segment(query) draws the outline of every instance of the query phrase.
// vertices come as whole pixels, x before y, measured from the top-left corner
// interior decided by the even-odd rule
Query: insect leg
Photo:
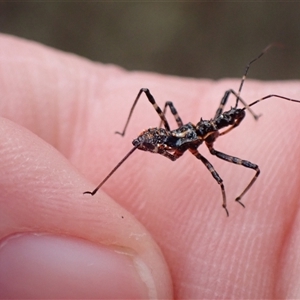
[[[225,106],[230,95],[231,94],[232,94],[237,97],[237,101],[238,99],[244,106],[244,108],[248,110],[254,118],[256,121],[260,116],[261,115],[256,115],[249,106],[239,95],[239,94],[234,91],[235,90],[229,89],[231,90],[227,90],[224,95],[216,112],[214,119],[215,119],[221,115],[223,111],[224,106]],[[236,109],[237,105],[237,103],[235,107]]]
[[[173,161],[177,160],[178,158],[182,156],[185,151],[176,150],[174,153],[167,152],[169,151],[162,149],[157,151],[159,152],[158,153],[168,158]]]
[[[243,104],[246,109],[251,113],[256,120],[260,117],[257,115],[251,110],[249,106],[240,96],[243,86],[250,68],[251,64],[258,60],[261,57],[272,47],[277,45],[278,46],[277,44],[272,44],[270,45],[269,45],[256,57],[247,64],[245,71],[243,76],[237,93],[233,90],[231,89],[225,92],[225,93],[222,99],[219,107],[216,112],[215,117],[215,118],[219,116],[223,111],[223,107],[224,107],[227,101],[230,94],[231,93],[236,96],[236,101],[235,108],[237,108],[239,100],[242,104]]]
[[[175,107],[172,102],[168,101],[165,104],[163,112],[164,117],[165,116],[166,110],[169,105],[170,110],[174,117],[178,126],[179,127],[183,126],[183,123]],[[161,126],[163,121],[161,120],[159,125],[159,129]]]
[[[243,203],[239,201],[241,200],[241,199],[248,190],[249,190],[256,180],[260,173],[260,169],[259,169],[258,165],[252,163],[248,161],[240,159],[241,158],[234,157],[230,155],[225,154],[214,149],[212,145],[207,144],[208,147],[210,152],[212,155],[216,155],[217,157],[226,161],[232,163],[236,164],[241,165],[248,168],[254,169],[256,172],[254,176],[250,182],[246,187],[244,190],[235,200],[239,203],[244,207],[245,207]]]
[[[227,90],[224,94],[223,98],[222,98],[219,106],[215,114],[214,119],[215,119],[221,115],[223,111],[223,109],[228,100],[230,94],[230,90]]]
[[[134,109],[140,97],[143,92],[145,93],[149,101],[152,105],[156,111],[160,118],[162,123],[163,123],[166,130],[170,130],[169,124],[168,123],[163,112],[162,111],[155,101],[154,97],[151,94],[148,88],[142,88],[137,95],[137,96],[133,104],[128,117],[126,123],[122,132],[114,132],[123,136],[124,136],[131,117]]]
[[[203,163],[211,173],[213,177],[217,182],[220,186],[222,194],[223,199],[223,203],[222,205],[226,212],[227,216],[229,216],[229,213],[227,209],[226,198],[225,188],[223,182],[223,181],[210,162],[195,149],[191,148],[189,150],[195,157],[203,162]]]

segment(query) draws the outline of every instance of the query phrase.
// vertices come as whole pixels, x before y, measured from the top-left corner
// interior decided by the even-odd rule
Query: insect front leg
[[[158,153],[168,158],[173,161],[177,160],[178,158],[182,156],[185,151],[180,151],[178,150],[173,153],[171,153],[166,150],[160,150],[162,151],[158,151]]]
[[[238,105],[239,100],[244,106],[252,115],[255,119],[256,120],[258,119],[260,115],[256,115],[250,108],[250,104],[249,106],[240,96],[242,89],[247,77],[248,72],[250,68],[251,64],[258,60],[261,57],[272,47],[278,45],[276,46],[280,46],[277,44],[270,44],[256,57],[249,62],[246,67],[237,93],[233,90],[231,89],[227,91],[226,91],[216,112],[215,117],[216,118],[221,115],[223,111],[223,107],[224,107],[228,99],[230,94],[233,94],[236,98],[236,103],[234,107],[237,109]]]
[[[221,115],[231,93],[232,94],[237,97],[237,102],[235,108],[237,107],[238,101],[240,101],[244,106],[251,114],[254,118],[256,121],[260,116],[261,115],[256,115],[246,102],[239,96],[240,95],[233,90],[231,89],[225,92],[223,97],[217,110],[215,114],[215,115],[214,119],[218,118]]]
[[[155,101],[154,97],[152,95],[149,90],[150,89],[144,88],[142,88],[137,95],[136,99],[135,99],[131,109],[124,128],[122,132],[114,132],[123,136],[124,136],[131,117],[135,107],[140,97],[143,92],[145,93],[149,101],[152,105],[156,111],[160,118],[162,123],[163,123],[166,130],[170,131],[170,128],[168,123],[163,112],[162,111]]]
[[[195,149],[191,148],[188,150],[198,159],[202,161],[204,165],[205,165],[212,175],[213,177],[217,182],[220,186],[222,194],[223,199],[223,203],[222,205],[226,212],[227,216],[229,216],[229,213],[227,209],[226,195],[224,186],[223,181],[210,162]]]
[[[258,177],[260,173],[260,169],[259,169],[258,165],[252,163],[246,160],[243,160],[239,158],[220,152],[214,149],[212,145],[208,144],[207,145],[211,154],[216,156],[219,158],[231,163],[237,164],[245,167],[248,168],[254,169],[256,172],[254,176],[250,182],[246,187],[244,190],[235,200],[239,203],[244,207],[245,207],[243,203],[240,201],[241,199],[244,195],[251,187],[254,183]]]

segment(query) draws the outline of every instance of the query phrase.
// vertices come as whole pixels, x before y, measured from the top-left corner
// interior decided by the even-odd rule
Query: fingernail
[[[146,270],[146,266],[128,248],[121,249],[106,247],[76,238],[43,234],[31,234],[25,233],[11,236],[0,242],[0,298],[93,298],[104,299],[116,298],[145,299],[149,297],[149,286],[152,290],[156,288],[151,285],[151,273]]]

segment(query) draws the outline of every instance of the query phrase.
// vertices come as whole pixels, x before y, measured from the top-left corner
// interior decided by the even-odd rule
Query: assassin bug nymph
[[[111,176],[136,149],[160,154],[174,161],[181,157],[187,150],[205,165],[219,185],[221,189],[223,201],[222,205],[226,212],[227,216],[229,216],[227,208],[226,195],[223,181],[210,162],[205,157],[201,155],[197,149],[204,142],[212,155],[214,155],[223,160],[255,170],[255,175],[243,191],[235,200],[244,207],[245,207],[241,200],[244,195],[251,187],[259,176],[260,172],[258,165],[246,160],[241,159],[221,152],[214,149],[214,143],[218,137],[226,134],[239,125],[244,118],[247,110],[256,120],[260,117],[252,111],[251,107],[260,102],[269,98],[278,98],[289,101],[300,103],[300,101],[275,94],[270,94],[259,99],[248,105],[240,96],[250,65],[266,53],[273,45],[269,45],[255,58],[249,62],[246,68],[239,87],[238,92],[230,89],[225,92],[213,119],[207,120],[202,119],[195,125],[191,123],[184,124],[171,101],[166,102],[163,111],[157,104],[149,89],[145,88],[140,89],[131,108],[130,112],[122,132],[115,132],[124,137],[128,125],[135,107],[142,93],[145,93],[148,100],[152,105],[160,118],[160,122],[159,127],[151,128],[144,131],[131,143],[135,146],[129,152],[92,192],[88,191],[84,193],[94,195]],[[165,115],[168,106],[175,119],[179,128],[171,130]],[[234,107],[227,111],[223,111],[228,99],[232,93],[236,98]],[[238,108],[240,102],[244,107]],[[163,123],[164,128],[160,128]],[[225,130],[220,132],[221,128]]]

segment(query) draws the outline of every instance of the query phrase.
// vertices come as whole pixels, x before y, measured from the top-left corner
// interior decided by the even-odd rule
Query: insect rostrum
[[[254,183],[260,174],[260,170],[258,166],[252,162],[229,155],[216,150],[214,147],[214,143],[218,137],[226,134],[240,124],[246,115],[246,109],[256,120],[260,117],[252,111],[251,107],[264,100],[271,98],[277,98],[289,101],[300,103],[300,100],[291,99],[277,94],[270,94],[248,104],[240,96],[250,65],[261,57],[273,45],[269,45],[255,58],[248,63],[237,93],[231,89],[227,90],[224,94],[213,118],[209,120],[202,119],[195,125],[191,123],[184,124],[172,102],[166,102],[163,110],[158,106],[153,96],[147,88],[142,88],[137,95],[131,109],[125,125],[123,131],[115,133],[124,136],[135,107],[143,92],[152,105],[160,118],[160,122],[159,127],[150,128],[140,133],[138,137],[132,141],[134,146],[127,154],[104,179],[93,191],[83,192],[87,194],[95,195],[100,188],[133,152],[137,149],[162,155],[174,161],[181,157],[187,150],[203,163],[220,186],[222,195],[223,203],[222,205],[226,212],[227,216],[229,216],[227,205],[225,189],[223,181],[210,162],[198,152],[198,148],[203,142],[207,146],[211,154],[225,161],[253,169],[255,173],[252,179],[241,193],[235,200],[244,207],[241,199]],[[169,108],[176,121],[178,128],[172,131],[165,116],[166,108]],[[223,110],[231,94],[236,98],[234,107],[227,111]],[[241,104],[241,109],[237,106]],[[165,126],[162,129],[161,125]]]

